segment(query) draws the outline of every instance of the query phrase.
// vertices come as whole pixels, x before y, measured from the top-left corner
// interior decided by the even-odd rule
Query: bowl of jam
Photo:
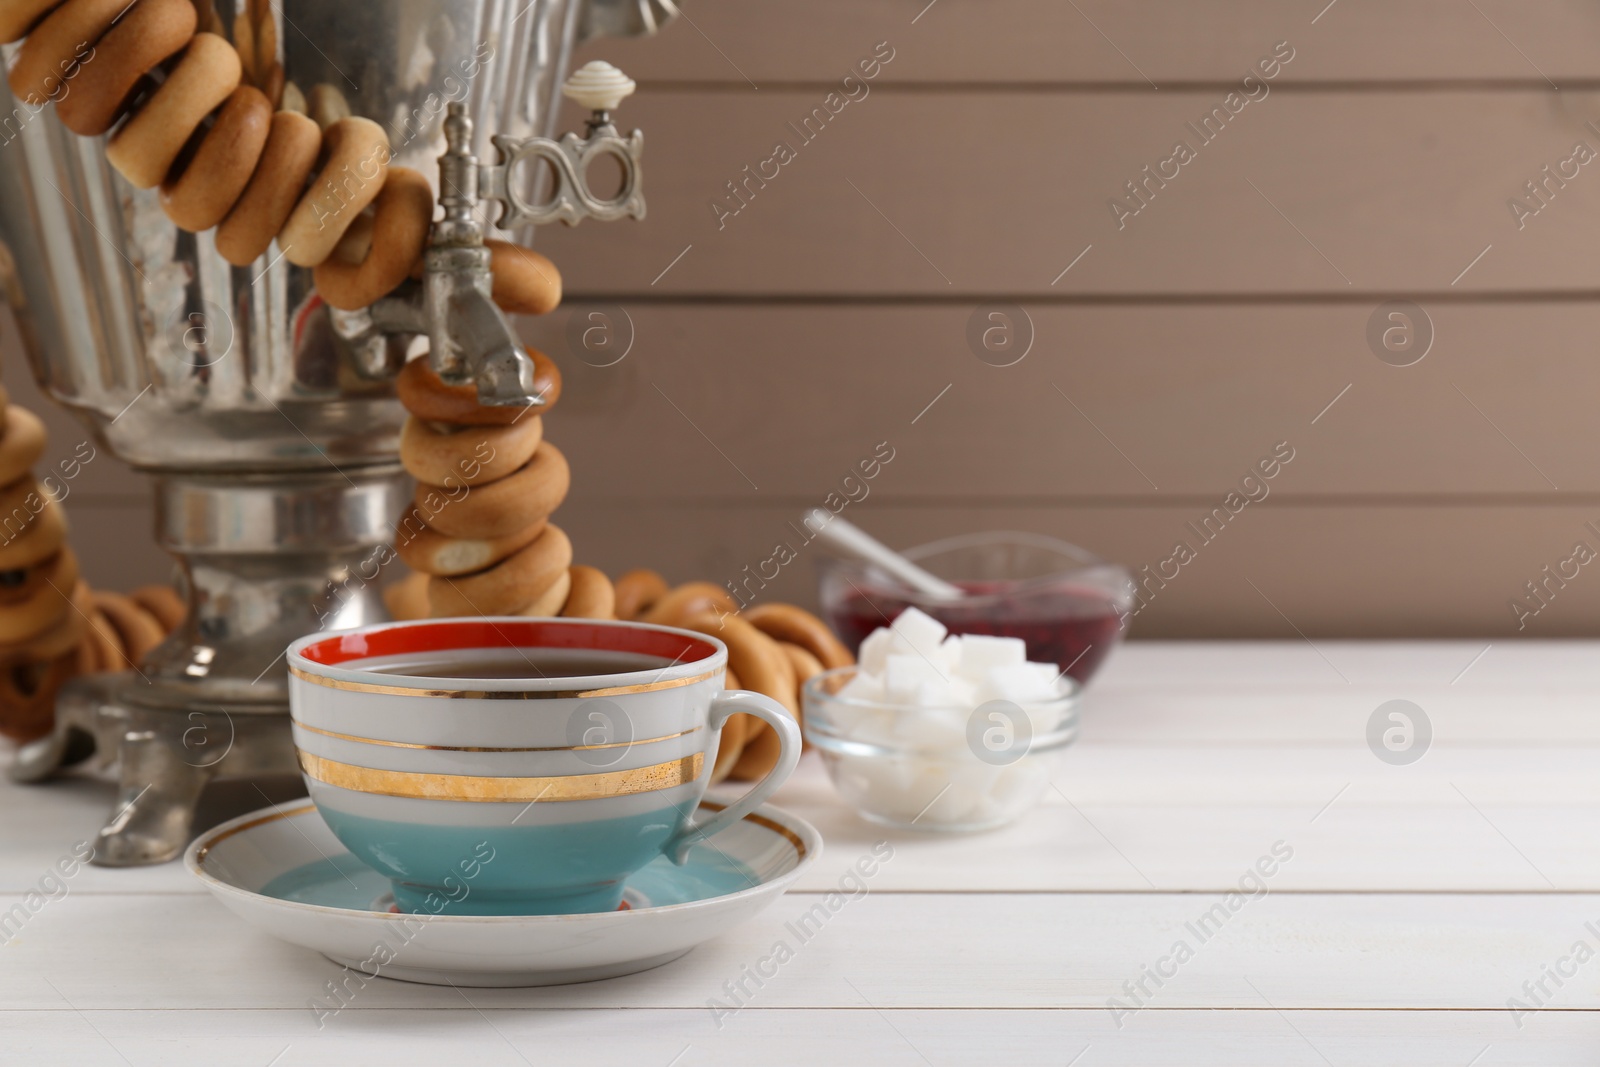
[[[942,599],[918,592],[870,565],[831,557],[818,557],[820,600],[825,616],[843,642],[855,652],[866,635],[894,620],[905,608],[915,606],[943,623],[951,633],[1023,638],[1031,662],[1052,662],[1080,684],[1087,683],[1125,633],[1125,620],[1134,603],[1134,583],[1128,571],[1072,544],[1038,534],[996,531],[958,536],[906,550],[903,555],[967,592],[960,600]]]

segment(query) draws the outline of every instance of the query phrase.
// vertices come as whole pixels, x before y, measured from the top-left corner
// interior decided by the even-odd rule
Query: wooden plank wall
[[[568,305],[524,332],[564,364],[567,395],[546,428],[574,465],[574,492],[559,517],[588,563],[724,581],[767,555],[799,509],[817,504],[882,440],[896,455],[850,514],[896,545],[992,526],[1046,531],[1136,567],[1159,562],[1280,441],[1295,451],[1269,489],[1157,594],[1135,623],[1135,636],[1585,635],[1600,617],[1600,569],[1574,565],[1519,617],[1510,602],[1585,543],[1600,552],[1600,440],[1593,431],[1600,261],[1593,251],[1600,173],[1574,145],[1600,152],[1600,7],[1577,0],[1229,0],[1181,4],[1152,0],[685,0],[685,17],[654,41],[597,41],[583,55],[614,60],[641,82],[619,119],[647,130],[647,221],[542,231],[537,241],[566,274]],[[128,542],[128,522],[148,523],[135,481],[108,460],[72,508],[95,579],[124,585],[161,569],[158,553]],[[1375,355],[1369,328],[1380,305],[1403,298],[1423,307],[1433,340],[1419,363]],[[970,325],[996,308],[1022,309],[1033,342],[1019,363],[974,354]],[[632,340],[619,363],[577,344],[586,326],[607,321]],[[782,572],[770,595],[810,602],[813,576],[805,558]],[[12,332],[5,334],[6,383],[21,378]],[[875,77],[841,80],[876,55]],[[58,431],[64,452],[82,435]]]

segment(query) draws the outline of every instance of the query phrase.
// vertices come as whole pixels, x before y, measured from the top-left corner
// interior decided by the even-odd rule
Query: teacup
[[[564,914],[613,910],[620,906],[625,878],[664,853],[681,863],[691,845],[737,822],[769,796],[794,769],[802,743],[797,723],[781,705],[763,695],[722,689],[728,650],[717,638],[685,630],[635,623],[560,619],[467,618],[384,624],[297,640],[288,650],[293,735],[310,795],[330,829],[357,858],[389,877],[400,911],[438,914]],[[721,728],[735,713],[751,714],[774,726],[782,749],[775,768],[733,804],[702,821],[691,821],[716,760]]]

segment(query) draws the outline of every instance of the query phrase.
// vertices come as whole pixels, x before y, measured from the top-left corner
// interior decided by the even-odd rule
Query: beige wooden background
[[[1134,625],[1135,636],[1514,635],[1520,630],[1510,601],[1583,542],[1599,551],[1600,435],[1594,431],[1600,337],[1600,161],[1584,166],[1520,227],[1507,202],[1585,143],[1600,152],[1600,4],[1582,0],[846,0],[685,0],[685,17],[656,40],[591,45],[641,82],[620,120],[647,130],[647,221],[540,233],[567,278],[568,306],[526,332],[564,365],[567,394],[546,425],[574,466],[574,491],[558,517],[587,563],[725,581],[771,554],[789,519],[823,499],[882,440],[897,453],[850,515],[898,546],[991,526],[1046,531],[1137,568],[1160,560],[1280,440],[1297,450],[1263,503],[1250,505],[1156,596]],[[122,587],[160,574],[142,481],[102,455],[67,502],[93,580]],[[1281,40],[1295,51],[1279,75],[1120,231],[1106,202],[1181,139]],[[1381,362],[1365,337],[1375,308],[1397,297],[1420,303],[1434,327],[1432,349],[1412,367]],[[1580,569],[1519,632],[1542,637],[1593,634],[1600,616],[1600,565]],[[991,304],[1025,308],[1035,335],[1026,358],[1006,368],[980,362],[966,341],[969,318]],[[895,58],[810,144],[790,130],[883,41]],[[613,367],[587,366],[569,342],[596,309],[619,322],[631,321],[632,347]],[[783,140],[797,153],[721,230],[710,203]],[[812,601],[811,561],[804,556],[781,573],[771,595]],[[5,323],[5,381],[19,401],[38,406]],[[51,454],[68,455],[83,433],[57,417]]]

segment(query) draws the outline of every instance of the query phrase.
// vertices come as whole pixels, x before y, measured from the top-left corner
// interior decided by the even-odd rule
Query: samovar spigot
[[[444,125],[447,149],[440,159],[440,202],[444,216],[434,223],[425,257],[422,302],[432,368],[446,383],[476,382],[480,403],[497,406],[542,406],[545,399],[534,392],[534,368],[508,318],[492,301],[491,253],[484,243],[484,226],[478,215],[480,167],[469,149],[473,127],[463,104],[451,103]]]
[[[360,312],[333,312],[336,328],[349,344],[358,369],[372,377],[391,376],[404,358],[396,339],[426,333],[431,367],[444,381],[454,384],[476,383],[480,403],[496,406],[543,406],[544,398],[535,391],[533,364],[507,316],[493,303],[489,250],[485,245],[485,205],[494,200],[502,206],[496,225],[503,229],[560,222],[573,226],[587,217],[605,221],[646,216],[641,186],[643,135],[637,129],[624,138],[614,124],[610,114],[635,88],[635,83],[612,65],[595,60],[576,72],[563,86],[563,94],[591,111],[583,139],[570,132],[559,139],[492,137],[498,159],[492,164],[481,163],[471,151],[473,124],[464,103],[451,102],[443,126],[447,149],[439,158],[441,217],[432,226],[421,286],[410,283]],[[611,198],[597,198],[586,177],[590,164],[601,155],[614,157],[622,174],[619,189]],[[554,188],[539,189],[531,169],[540,159],[548,164]]]

